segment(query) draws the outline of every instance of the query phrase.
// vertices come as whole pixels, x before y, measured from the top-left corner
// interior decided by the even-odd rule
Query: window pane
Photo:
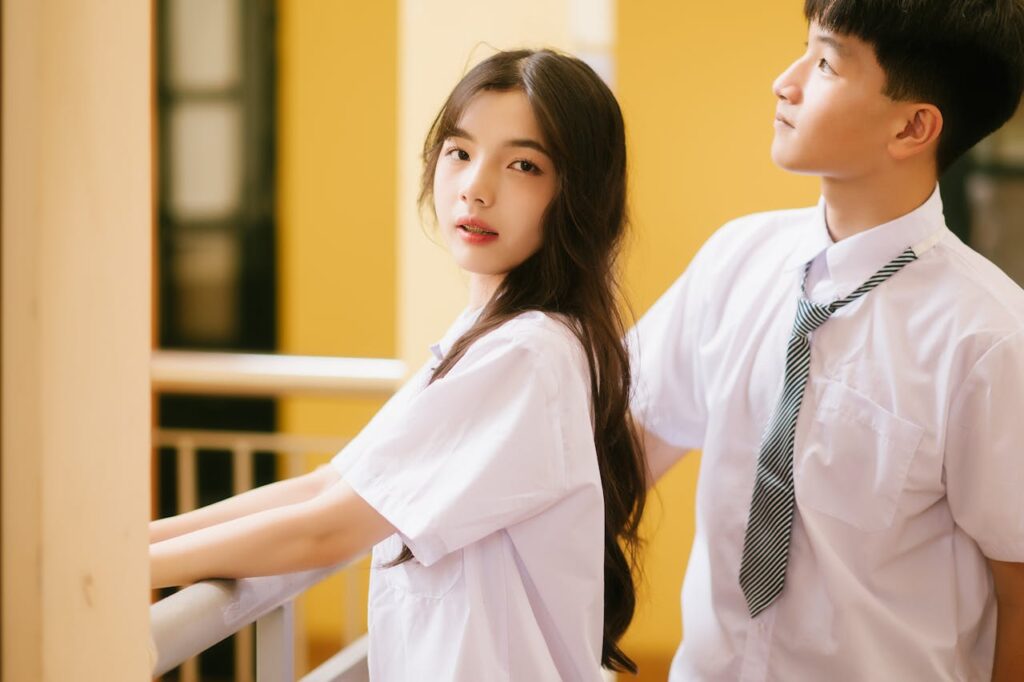
[[[182,339],[188,344],[233,344],[236,340],[238,329],[238,313],[239,249],[233,233],[218,231],[189,232],[182,229],[174,240],[172,270],[172,278],[176,296],[176,325]]]
[[[241,118],[237,105],[226,102],[196,102],[177,104],[169,114],[170,150],[169,206],[177,220],[216,219],[226,217],[238,210],[241,186],[240,140],[241,136]]]
[[[172,89],[222,89],[235,86],[239,79],[239,22],[240,9],[239,0],[168,0],[168,43],[170,47],[168,77]]]

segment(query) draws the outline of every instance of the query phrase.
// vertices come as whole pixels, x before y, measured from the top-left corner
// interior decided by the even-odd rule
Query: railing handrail
[[[273,452],[283,455],[330,454],[337,452],[349,442],[348,438],[325,436],[310,436],[277,432],[223,431],[164,427],[153,430],[152,442],[155,447],[179,447],[185,443],[202,449],[235,451],[241,448],[249,452]]]
[[[351,563],[347,562],[336,566],[289,574],[236,580],[210,580],[191,585],[151,605],[150,609],[151,631],[156,649],[157,659],[152,676],[163,675],[189,659],[239,631],[280,606],[292,600],[310,587]]]
[[[154,392],[218,395],[261,395],[271,397],[298,394],[344,397],[364,396],[379,398],[391,397],[406,377],[406,365],[400,360],[158,350],[151,356],[151,384]],[[183,664],[195,666],[195,656],[258,620],[257,634],[279,620],[279,613],[289,613],[292,601],[309,588],[343,568],[344,564],[327,568],[284,575],[236,580],[207,580],[185,588],[150,606],[150,622],[156,659],[152,675],[159,676]],[[194,462],[197,448],[224,449],[234,452],[236,485],[251,478],[251,468],[237,467],[249,460],[248,454],[264,451],[288,454],[291,465],[300,461],[295,455],[337,452],[347,439],[301,436],[291,434],[157,429],[153,435],[155,445],[179,448],[179,461]],[[317,680],[365,680],[366,644],[365,636],[310,674]],[[259,650],[279,651],[273,641],[280,633]],[[179,489],[179,503],[189,508],[195,501],[182,503]],[[192,480],[178,471],[181,481]]]
[[[360,358],[267,354],[156,350],[151,357],[151,381],[154,392],[255,395],[311,394],[341,396],[354,395],[388,397],[396,391],[406,377],[406,364],[398,359]]]

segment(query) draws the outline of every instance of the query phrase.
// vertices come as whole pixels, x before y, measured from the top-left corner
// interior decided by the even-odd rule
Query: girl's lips
[[[485,232],[497,235],[497,231],[490,226],[487,222],[477,216],[469,215],[458,216],[455,222],[457,228],[461,229],[468,228],[468,232]]]
[[[490,242],[498,239],[498,234],[494,232],[484,230],[461,224],[456,226],[456,231],[462,240],[470,244],[481,244]]]

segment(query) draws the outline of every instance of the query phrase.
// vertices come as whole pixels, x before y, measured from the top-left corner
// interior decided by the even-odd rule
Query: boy
[[[820,175],[823,199],[816,208],[752,215],[727,224],[709,240],[684,274],[639,323],[631,340],[637,381],[633,410],[643,432],[652,474],[657,477],[691,448],[704,449],[698,488],[696,533],[683,590],[684,640],[673,662],[671,680],[1024,680],[1024,365],[1024,291],[962,243],[945,227],[936,179],[956,158],[1011,117],[1020,100],[1024,73],[1024,6],[1016,0],[805,0],[805,14],[810,24],[807,50],[773,84],[778,101],[772,159],[785,170]]]

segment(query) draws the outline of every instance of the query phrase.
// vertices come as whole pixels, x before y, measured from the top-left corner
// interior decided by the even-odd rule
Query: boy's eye
[[[825,58],[820,58],[818,65],[818,69],[826,73],[834,75],[836,73],[831,66]]]

